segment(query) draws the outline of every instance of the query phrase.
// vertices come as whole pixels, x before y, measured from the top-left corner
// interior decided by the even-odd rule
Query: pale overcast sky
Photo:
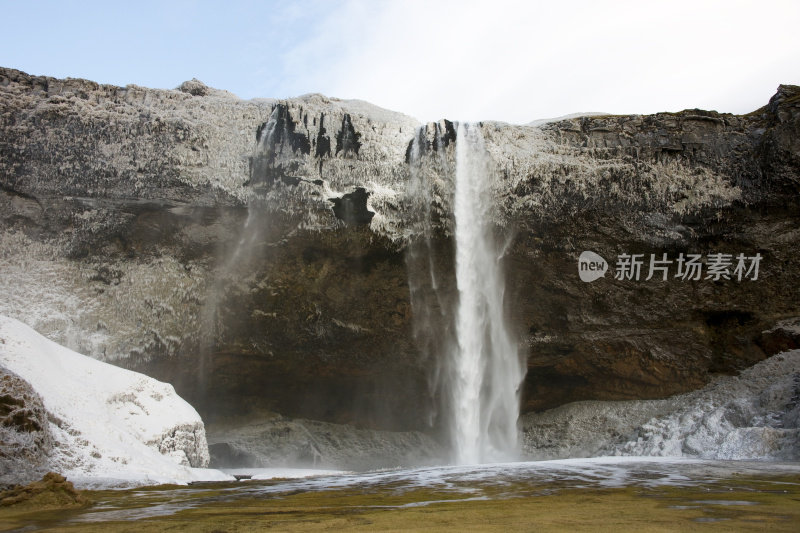
[[[764,105],[780,83],[800,84],[800,1],[682,1],[564,1],[448,0],[234,1],[82,2],[39,0],[35,2],[0,0],[4,30],[0,36],[0,65],[38,75],[81,77],[104,83],[172,88],[191,77],[244,98],[265,97],[285,98],[315,91],[340,98],[357,98],[428,121],[446,117],[458,120],[492,119],[518,123],[576,112],[649,113],[696,107],[734,113],[746,113]]]

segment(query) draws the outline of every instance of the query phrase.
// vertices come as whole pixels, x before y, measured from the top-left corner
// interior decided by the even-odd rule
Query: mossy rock
[[[40,481],[36,481],[24,486],[20,486],[0,493],[0,507],[10,507],[23,509],[32,508],[43,510],[67,508],[78,508],[86,506],[91,502],[81,492],[75,489],[72,483],[63,476],[54,472],[48,472]]]

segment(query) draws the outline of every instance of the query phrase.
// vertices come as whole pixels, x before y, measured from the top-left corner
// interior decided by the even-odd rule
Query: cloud
[[[732,112],[748,112],[764,104],[779,83],[799,83],[800,65],[795,52],[800,49],[800,37],[794,26],[800,16],[800,5],[792,2],[672,2],[517,2],[509,1],[371,2],[353,0],[344,2],[310,28],[311,35],[286,52],[287,91],[323,93],[344,98],[359,98],[430,121],[444,117],[466,120],[492,119],[520,122],[578,111],[603,111],[617,113],[649,113],[698,106]]]

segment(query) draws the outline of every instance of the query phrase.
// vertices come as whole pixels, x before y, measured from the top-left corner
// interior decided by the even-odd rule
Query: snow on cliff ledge
[[[0,315],[0,363],[26,380],[42,397],[54,439],[50,468],[60,472],[83,486],[117,484],[183,483],[195,480],[214,480],[233,479],[220,472],[202,468],[208,466],[209,456],[204,426],[196,410],[176,394],[172,386],[138,373],[113,366],[69,350],[45,338],[21,322]]]

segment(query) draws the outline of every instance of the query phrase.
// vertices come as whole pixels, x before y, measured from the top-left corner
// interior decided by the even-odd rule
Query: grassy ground
[[[756,479],[736,476],[689,487],[572,488],[554,483],[518,483],[502,486],[472,486],[469,493],[426,489],[400,489],[392,485],[300,492],[280,492],[268,495],[246,494],[241,488],[264,486],[271,482],[253,482],[249,485],[211,484],[189,487],[157,487],[135,490],[86,492],[93,504],[83,509],[34,509],[27,507],[0,509],[0,531],[31,527],[52,531],[128,531],[137,533],[171,531],[223,532],[228,531],[398,531],[609,531],[634,530],[646,532],[711,530],[726,531],[798,531],[800,527],[800,476],[782,476]],[[116,515],[112,512],[155,514],[160,510],[167,512],[162,516]]]

